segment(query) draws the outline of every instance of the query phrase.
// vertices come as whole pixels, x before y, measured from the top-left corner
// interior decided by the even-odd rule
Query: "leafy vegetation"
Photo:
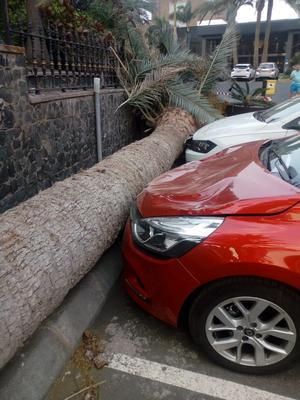
[[[244,106],[263,106],[267,107],[270,106],[270,102],[266,101],[264,97],[265,95],[265,89],[263,88],[258,88],[256,89],[252,92],[250,92],[250,86],[248,82],[245,82],[245,86],[243,86],[239,84],[235,81],[233,81],[230,91],[231,93],[231,97],[235,100],[240,104]]]
[[[38,0],[31,2],[39,9],[43,21],[48,21],[62,25],[69,29],[75,29],[79,31],[91,30],[103,33],[111,33],[117,38],[122,38],[126,35],[128,23],[135,25],[147,20],[148,16],[147,11],[152,11],[152,3],[145,0]],[[28,5],[28,0],[8,0],[9,21],[14,25],[22,24],[27,25],[27,18],[26,3]]]
[[[123,62],[117,52],[113,50],[119,62],[119,76],[128,98],[122,105],[128,104],[138,110],[148,122],[155,124],[160,115],[170,106],[180,107],[194,116],[199,122],[204,123],[210,122],[222,116],[211,103],[208,96],[220,71],[224,66],[229,55],[232,51],[232,45],[236,36],[234,31],[227,31],[211,59],[206,59],[190,53],[186,48],[180,46],[172,33],[172,28],[164,23],[159,26],[152,27],[148,30],[143,27],[129,28],[125,49],[125,61]]]
[[[40,8],[43,19],[64,26],[69,29],[75,29],[79,31],[83,31],[86,29],[93,30],[99,32],[104,32],[106,26],[100,21],[93,18],[89,13],[90,2],[85,2],[84,7],[80,2],[76,2],[68,0],[42,0],[40,3]]]

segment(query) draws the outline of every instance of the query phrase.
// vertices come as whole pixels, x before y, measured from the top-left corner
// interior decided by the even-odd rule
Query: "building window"
[[[216,47],[220,44],[221,40],[221,37],[217,37],[219,38],[210,38],[206,40],[206,52],[207,54],[211,54],[215,51]]]

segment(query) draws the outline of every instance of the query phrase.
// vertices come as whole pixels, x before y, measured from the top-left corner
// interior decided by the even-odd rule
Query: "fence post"
[[[96,126],[97,146],[97,150],[98,162],[102,160],[102,140],[101,121],[101,117],[100,90],[101,86],[100,82],[100,78],[94,78],[94,82],[95,102],[95,106],[96,122]]]
[[[0,15],[2,15],[2,19],[4,28],[4,43],[9,44],[11,44],[11,39],[9,23],[8,8],[7,0],[0,0]]]

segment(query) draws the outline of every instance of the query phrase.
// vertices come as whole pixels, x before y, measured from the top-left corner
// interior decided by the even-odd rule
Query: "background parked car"
[[[185,154],[187,162],[204,159],[226,148],[243,143],[265,139],[275,139],[284,137],[292,134],[299,130],[300,116],[300,97],[295,97],[266,110],[247,113],[225,118],[218,120],[199,129],[186,143],[186,150]]]
[[[153,181],[137,198],[137,207],[133,209],[124,237],[123,252],[125,264],[125,285],[129,294],[141,307],[158,318],[175,326],[185,321],[194,340],[212,360],[239,372],[254,373],[270,373],[284,369],[300,356],[300,240],[300,135],[289,138],[267,142],[261,141],[234,147],[201,162],[191,163],[168,172]]]
[[[231,76],[232,79],[242,79],[251,80],[255,78],[255,70],[251,64],[236,64],[234,68],[232,69]]]
[[[255,75],[256,80],[265,79],[278,79],[279,75],[279,70],[277,65],[276,64],[276,63],[269,62],[267,63],[261,63],[257,69]]]

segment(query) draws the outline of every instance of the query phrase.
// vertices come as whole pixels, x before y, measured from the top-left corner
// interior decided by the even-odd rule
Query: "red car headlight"
[[[143,218],[139,216],[134,208],[131,214],[133,238],[135,243],[146,250],[162,257],[171,258],[181,256],[201,242],[214,232],[222,223],[225,218],[217,217],[161,217]]]

